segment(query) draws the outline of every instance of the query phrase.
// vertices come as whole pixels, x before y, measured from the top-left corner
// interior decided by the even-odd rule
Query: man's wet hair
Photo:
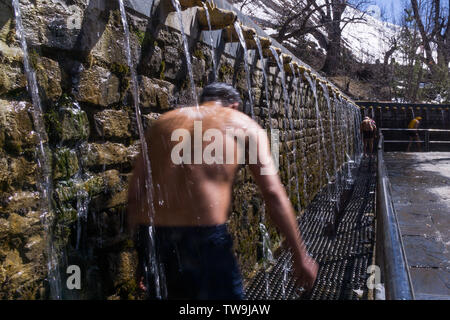
[[[239,92],[232,86],[225,83],[218,82],[214,82],[206,86],[203,90],[200,96],[199,100],[200,104],[207,102],[218,102],[224,106],[228,106],[232,104],[237,103],[242,104],[242,101]]]

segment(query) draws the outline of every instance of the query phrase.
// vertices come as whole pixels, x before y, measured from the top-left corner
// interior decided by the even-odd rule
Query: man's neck
[[[221,103],[216,101],[208,101],[203,103],[200,105],[203,107],[223,107]]]

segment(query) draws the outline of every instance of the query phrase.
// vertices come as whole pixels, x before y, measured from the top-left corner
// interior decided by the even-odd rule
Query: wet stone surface
[[[426,300],[442,299],[450,300],[450,153],[446,152],[439,153],[385,153],[385,159],[392,188],[393,202],[396,210],[404,244],[416,298]]]

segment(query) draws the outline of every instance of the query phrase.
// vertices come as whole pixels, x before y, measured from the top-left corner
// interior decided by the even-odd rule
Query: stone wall
[[[124,233],[124,221],[127,203],[127,186],[134,160],[139,151],[138,134],[130,87],[130,70],[126,63],[124,37],[117,1],[57,0],[20,0],[32,66],[37,73],[50,149],[53,185],[53,240],[58,251],[63,298],[133,299],[142,297],[137,290],[135,276],[137,257],[133,242]],[[49,297],[46,263],[46,234],[40,220],[41,211],[38,188],[39,173],[35,154],[38,141],[33,130],[32,108],[23,71],[23,55],[15,33],[14,14],[9,0],[0,0],[0,273],[0,299],[44,299]],[[267,129],[269,105],[272,113],[272,126],[281,130],[280,173],[298,215],[326,183],[326,176],[319,171],[321,163],[332,176],[334,155],[331,141],[330,122],[333,121],[338,167],[344,162],[344,153],[354,153],[354,113],[337,113],[334,102],[330,115],[323,92],[319,90],[319,105],[325,132],[325,144],[320,143],[321,152],[316,151],[319,140],[313,94],[304,78],[300,87],[301,107],[295,106],[295,90],[291,76],[287,78],[289,97],[289,112],[294,119],[295,137],[285,125],[286,114],[283,107],[280,75],[273,63],[268,70],[270,75],[269,88],[270,101],[266,101],[261,63],[250,61],[252,66],[252,90],[254,95],[256,120]],[[146,129],[163,113],[176,107],[190,103],[190,90],[181,36],[179,32],[164,24],[167,17],[160,13],[150,19],[133,11],[129,11],[130,37],[134,61],[138,71],[140,102]],[[261,261],[262,244],[259,222],[264,220],[261,198],[247,168],[242,168],[237,176],[234,190],[230,227],[234,237],[236,250],[244,277],[248,279]],[[190,41],[195,82],[199,90],[211,80],[212,59],[209,47],[200,41],[200,34],[191,33]],[[229,83],[237,87],[247,103],[248,94],[242,57],[227,55],[225,50],[219,57],[218,80]],[[72,291],[65,289],[67,265],[80,265],[82,272],[82,290]],[[300,199],[295,196],[292,143],[297,144],[297,159]],[[280,236],[269,222],[269,231],[274,251],[280,244]],[[286,179],[289,164],[293,179]]]

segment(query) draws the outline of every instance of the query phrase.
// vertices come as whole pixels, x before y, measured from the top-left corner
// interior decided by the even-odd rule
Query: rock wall
[[[137,255],[134,244],[124,233],[124,221],[127,203],[127,186],[134,160],[139,151],[138,134],[130,87],[130,70],[126,63],[124,37],[117,1],[59,0],[20,0],[32,66],[36,71],[44,108],[44,116],[50,147],[53,187],[53,240],[58,251],[63,299],[126,299],[143,298],[137,290],[135,278]],[[33,130],[32,108],[23,71],[23,54],[16,36],[14,14],[9,0],[0,0],[0,291],[0,299],[44,299],[49,297],[49,285],[47,277],[46,235],[40,220],[39,194],[37,185],[39,175],[35,154],[38,141]],[[295,132],[293,137],[285,124],[286,114],[283,107],[281,81],[275,63],[269,67],[269,102],[265,97],[261,64],[254,60],[252,64],[252,90],[254,95],[256,120],[267,129],[270,104],[273,128],[281,130],[280,174],[298,214],[326,183],[326,176],[319,171],[320,163],[333,175],[333,153],[330,128],[333,121],[338,167],[344,163],[344,153],[354,154],[354,113],[338,113],[334,102],[329,114],[323,91],[319,90],[319,105],[325,132],[325,144],[320,143],[321,152],[316,151],[320,136],[316,129],[317,121],[312,90],[304,79],[300,88],[301,106],[295,106],[296,97],[292,77],[288,77],[289,111],[294,120]],[[150,19],[129,9],[130,38],[134,61],[138,71],[140,102],[146,129],[163,113],[177,106],[189,104],[191,91],[186,71],[185,57],[180,33],[165,24],[167,16],[160,12]],[[261,198],[248,170],[242,167],[237,177],[233,194],[232,212],[229,222],[241,268],[246,280],[257,269],[262,257],[262,240],[258,223],[264,219]],[[202,34],[190,32],[190,42],[195,82],[199,90],[211,80],[212,58],[210,48],[200,39]],[[232,84],[238,88],[244,100],[249,101],[242,57],[230,56],[224,52],[219,55],[218,80]],[[68,290],[65,285],[67,265],[79,265],[82,272],[82,290]],[[295,196],[292,146],[296,143],[300,199]],[[280,236],[269,222],[269,231],[274,251],[280,244]],[[288,182],[288,165],[292,174]]]

